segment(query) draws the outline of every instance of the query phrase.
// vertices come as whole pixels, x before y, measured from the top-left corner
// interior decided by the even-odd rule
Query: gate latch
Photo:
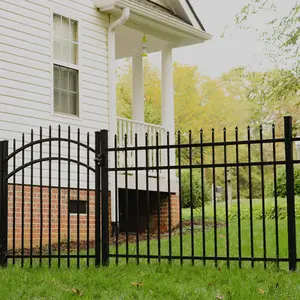
[[[104,165],[104,154],[98,154],[94,160],[97,164],[99,167],[99,165],[102,166]]]

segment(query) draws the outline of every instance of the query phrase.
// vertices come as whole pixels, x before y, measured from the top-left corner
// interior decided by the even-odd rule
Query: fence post
[[[102,265],[106,267],[109,263],[109,198],[108,165],[108,130],[101,130],[100,134],[101,168],[101,200],[102,222]]]
[[[294,183],[294,171],[293,152],[292,129],[292,117],[286,116],[284,119],[285,143],[286,172],[286,186],[287,200],[288,234],[289,261],[289,270],[295,271],[297,267],[296,258],[296,236],[295,213],[295,206]]]
[[[101,141],[100,132],[98,131],[99,132],[95,132],[95,267],[99,267],[101,263],[101,209],[100,211],[101,203],[101,187],[100,183],[101,177],[101,145],[100,147]]]
[[[6,254],[7,250],[8,220],[8,187],[6,178],[8,171],[8,166],[6,160],[8,153],[8,141],[1,141],[0,144],[0,263],[2,267],[7,267],[7,258]]]

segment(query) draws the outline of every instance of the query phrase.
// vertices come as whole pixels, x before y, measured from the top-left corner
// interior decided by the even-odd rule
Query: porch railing
[[[125,147],[125,134],[127,137],[127,147],[136,147],[135,135],[138,137],[137,142],[138,146],[145,146],[145,134],[148,133],[148,146],[164,145],[167,133],[165,129],[161,126],[128,119],[119,117],[117,117],[117,147]],[[157,164],[157,156],[156,149],[148,149],[148,164],[149,168],[154,168]],[[127,167],[135,167],[135,155],[134,151],[127,151]],[[125,167],[125,154],[121,152],[118,158],[118,167]],[[146,154],[144,155],[139,155],[138,160],[139,167],[146,166]],[[165,156],[159,149],[159,165],[164,164]]]

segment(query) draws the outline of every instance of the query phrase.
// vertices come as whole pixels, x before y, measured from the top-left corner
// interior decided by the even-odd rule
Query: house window
[[[55,14],[53,15],[54,30],[54,38],[53,42],[54,56],[53,70],[54,82],[54,112],[74,115],[78,115],[79,97],[78,80],[79,76],[78,63],[78,22],[68,18]]]
[[[78,214],[76,213],[83,214],[87,214],[87,201],[83,200],[80,200],[79,203],[79,207],[78,205],[78,201],[76,200],[69,200],[69,213],[72,214]]]

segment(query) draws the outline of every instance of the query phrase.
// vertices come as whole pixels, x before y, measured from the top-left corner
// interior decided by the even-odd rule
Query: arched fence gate
[[[13,140],[12,145],[7,141],[0,141],[0,264],[5,267],[9,261],[13,264],[30,265],[46,263],[50,265],[55,264],[69,266],[90,265],[92,260],[96,266],[108,263],[109,223],[108,185],[107,164],[108,134],[106,130],[97,132],[92,136],[79,130],[75,132],[71,131],[70,127],[64,132],[60,126],[55,130],[51,127],[44,133],[41,127],[37,136],[32,130],[30,135],[23,135],[20,141]]]

